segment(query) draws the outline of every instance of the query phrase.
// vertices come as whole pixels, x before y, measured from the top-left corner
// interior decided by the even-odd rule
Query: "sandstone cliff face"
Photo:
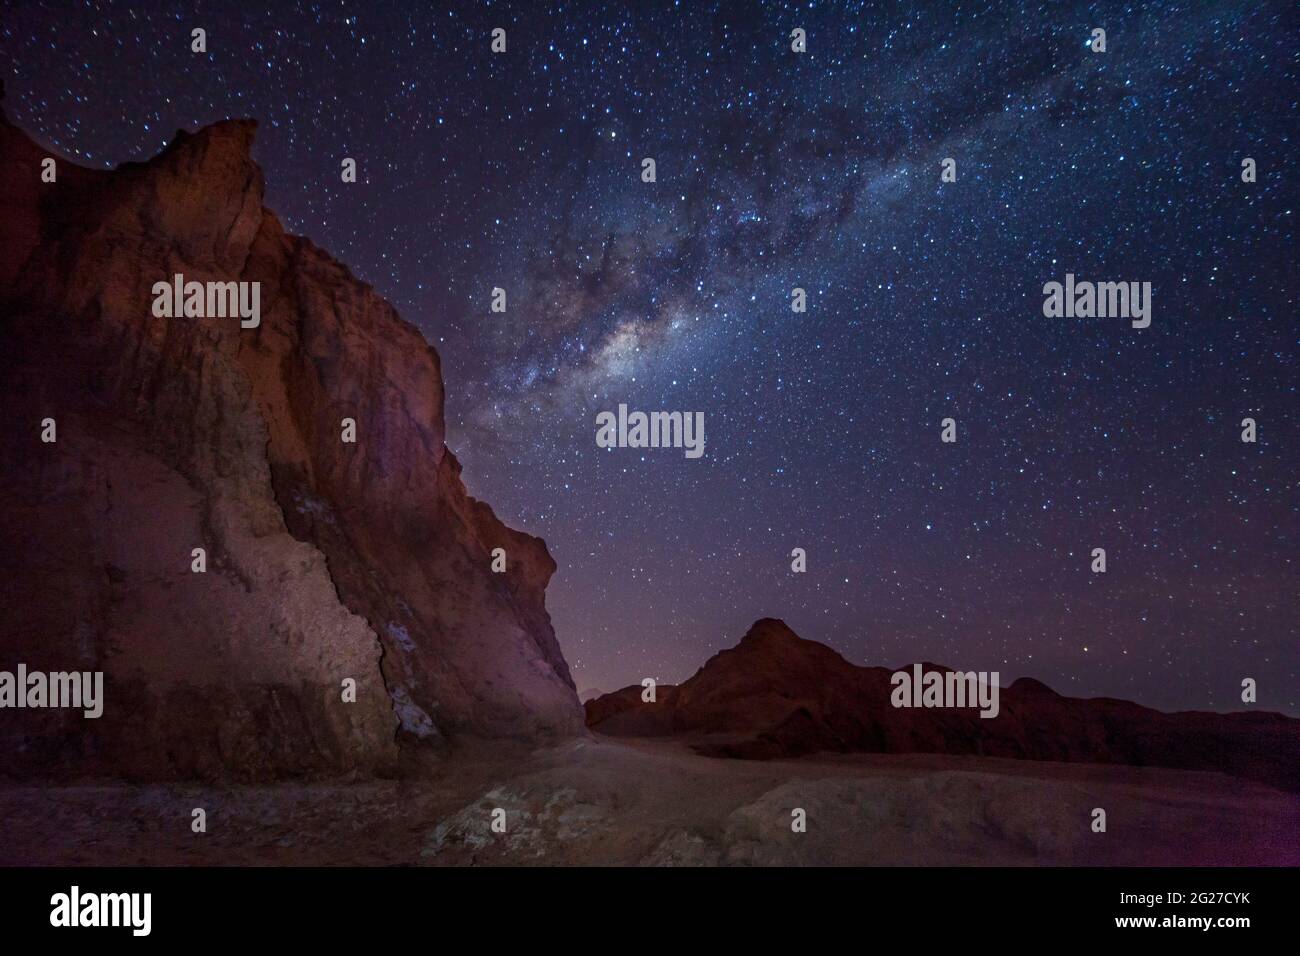
[[[0,118],[0,392],[5,415],[0,451],[0,670],[104,670],[106,703],[99,721],[68,711],[0,711],[1,772],[20,776],[112,773],[144,778],[269,779],[288,775],[392,770],[401,740],[434,741],[459,733],[526,738],[581,732],[581,709],[545,610],[544,589],[555,567],[542,541],[507,528],[463,487],[458,463],[444,445],[443,386],[437,353],[380,296],[307,240],[287,235],[263,204],[263,174],[250,158],[255,124],[229,121],[178,138],[155,160],[98,173],[59,159],[56,183],[41,183],[42,149]],[[177,272],[187,280],[260,282],[261,325],[245,330],[236,318],[155,318],[151,288]],[[507,573],[491,573],[490,551],[506,549]],[[193,548],[207,549],[207,573],[191,572]],[[40,441],[46,418],[56,422],[57,442]],[[344,418],[355,420],[356,442],[341,441]],[[343,702],[342,681],[357,682],[356,703]]]
[[[718,653],[682,685],[657,687],[656,703],[643,703],[639,685],[585,703],[588,725],[598,732],[618,736],[686,735],[700,752],[717,756],[768,758],[797,756],[817,752],[936,753],[1217,771],[1300,792],[1300,721],[1275,713],[1162,713],[1124,700],[1067,698],[1025,677],[1000,690],[998,716],[982,719],[976,710],[896,708],[890,702],[892,669],[856,666],[825,645],[801,638],[780,620],[763,619],[755,623],[736,647]],[[924,671],[950,670],[927,662]]]

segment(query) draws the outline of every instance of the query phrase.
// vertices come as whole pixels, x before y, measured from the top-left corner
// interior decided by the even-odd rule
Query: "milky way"
[[[941,3],[898,9],[855,4],[428,4],[210,5],[12,4],[0,28],[0,63],[10,116],[56,151],[101,168],[155,154],[176,132],[228,117],[255,117],[270,207],[387,296],[443,353],[451,445],[464,460],[467,484],[508,522],[545,538],[560,566],[547,600],[580,688],[682,679],[762,616],[775,616],[858,662],[894,666],[920,659],[1041,679],[1067,694],[1124,696],[1166,708],[1238,708],[1242,678],[1257,679],[1261,707],[1300,712],[1297,547],[1296,265],[1293,230],[1297,68],[1286,3],[1087,4]],[[672,449],[597,449],[595,415],[618,406],[705,413],[707,452],[695,461]],[[1136,330],[1123,318],[1045,318],[1042,286],[1066,277],[1153,284],[1152,325]],[[358,183],[340,182],[342,158],[357,159]],[[190,52],[192,28],[207,30],[207,54]],[[1244,417],[1258,421],[1258,443],[1239,440]],[[489,51],[492,28],[507,30],[506,53]],[[792,549],[807,550],[808,572],[791,572]],[[959,440],[941,443],[940,420],[952,417]],[[1107,573],[1089,569],[1095,547],[1107,549]],[[807,31],[807,53],[791,52],[792,29]],[[488,309],[496,287],[507,291],[505,314]],[[791,311],[794,288],[807,290],[807,312]],[[1106,52],[1088,48],[1095,27],[1106,30]],[[1241,181],[1245,157],[1257,161],[1257,182]],[[941,182],[943,159],[955,159],[956,181]],[[655,159],[656,181],[641,181],[644,158]]]

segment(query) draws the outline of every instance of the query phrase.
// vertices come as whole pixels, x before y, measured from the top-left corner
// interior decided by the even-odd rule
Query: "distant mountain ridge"
[[[585,702],[587,725],[596,732],[616,736],[678,736],[688,738],[697,751],[714,756],[763,759],[799,756],[824,751],[834,752],[970,754],[1021,759],[1120,764],[1222,772],[1300,793],[1300,720],[1269,712],[1220,714],[1204,712],[1162,713],[1125,700],[1065,698],[1037,680],[1022,678],[1000,689],[1000,711],[995,718],[980,718],[977,709],[895,708],[890,702],[892,669],[856,666],[825,645],[799,637],[783,621],[767,618],[756,621],[737,646],[716,654],[682,685],[658,685],[654,704],[643,702],[640,684]],[[949,670],[926,662],[924,670]]]

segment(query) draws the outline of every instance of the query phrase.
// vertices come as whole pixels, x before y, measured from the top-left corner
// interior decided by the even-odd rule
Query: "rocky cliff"
[[[69,710],[0,710],[1,773],[17,776],[120,774],[130,777],[264,779],[303,774],[386,771],[394,766],[402,740],[436,742],[455,734],[526,738],[582,732],[582,711],[544,606],[544,591],[555,566],[542,541],[510,529],[464,490],[458,462],[444,444],[443,387],[438,355],[379,295],[306,239],[289,235],[263,203],[263,174],[250,158],[255,123],[225,122],[176,138],[159,157],[106,172],[87,170],[56,156],[55,182],[42,181],[47,151],[0,118],[0,393],[5,417],[0,452],[0,669],[104,671],[106,705],[98,721]],[[185,280],[260,283],[260,325],[244,329],[237,318],[155,318],[153,285],[180,273]],[[491,551],[506,551],[506,572],[491,571]],[[355,441],[345,441],[346,419],[354,423]]]
[[[1300,721],[1275,713],[1162,713],[1124,700],[1068,698],[1027,677],[1000,689],[998,715],[983,719],[977,709],[893,707],[890,668],[855,666],[829,647],[799,637],[780,620],[763,619],[755,623],[736,647],[718,653],[683,684],[657,687],[655,703],[644,702],[639,685],[585,703],[588,725],[600,733],[618,736],[684,735],[702,754],[754,758],[792,757],[816,752],[935,753],[1217,771],[1300,792]],[[948,668],[926,663],[922,670],[948,672]]]

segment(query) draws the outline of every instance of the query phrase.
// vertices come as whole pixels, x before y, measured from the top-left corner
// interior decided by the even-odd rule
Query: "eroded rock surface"
[[[177,137],[159,157],[104,173],[59,159],[55,184],[40,181],[45,150],[0,118],[0,396],[5,414],[0,458],[0,669],[105,671],[105,715],[96,721],[66,710],[7,710],[0,729],[6,775],[261,779],[334,772],[383,773],[395,766],[400,740],[435,742],[457,733],[530,739],[582,732],[581,708],[544,606],[544,590],[555,566],[542,541],[508,528],[465,491],[457,461],[444,445],[443,386],[438,354],[380,295],[307,240],[289,235],[263,204],[263,175],[250,156],[256,124],[233,120]],[[238,318],[157,318],[152,286],[178,273],[187,280],[260,282],[260,326],[242,329]],[[500,546],[508,552],[507,573],[491,573],[490,552]],[[206,549],[207,573],[191,572],[193,548]],[[357,681],[356,703],[342,702],[342,681]],[[343,419],[355,420],[356,443],[342,442]],[[41,441],[44,419],[56,422],[57,442]]]

